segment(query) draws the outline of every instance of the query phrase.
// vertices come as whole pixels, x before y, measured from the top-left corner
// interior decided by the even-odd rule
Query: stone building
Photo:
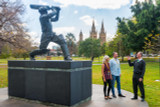
[[[102,21],[101,27],[99,35],[99,38],[98,38],[96,29],[94,20],[93,20],[91,29],[90,34],[90,38],[99,39],[102,46],[105,42],[106,44],[106,34],[104,26],[104,22]],[[79,42],[82,41],[83,41],[83,35],[82,31],[80,31],[79,38]]]

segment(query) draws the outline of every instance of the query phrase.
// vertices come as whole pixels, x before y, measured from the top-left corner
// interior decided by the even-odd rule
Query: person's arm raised
[[[127,56],[129,66],[134,66],[134,64],[135,63],[131,62],[131,59],[129,55],[128,58]]]

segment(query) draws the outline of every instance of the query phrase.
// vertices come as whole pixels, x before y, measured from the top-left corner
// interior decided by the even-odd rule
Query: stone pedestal
[[[31,100],[38,100],[43,102],[47,102],[57,104],[63,105],[70,106],[74,105],[90,97],[91,97],[92,87],[91,75],[92,69],[91,71],[92,62],[90,61],[38,61],[19,61],[15,60],[17,61],[8,61],[8,92],[9,96],[24,98]]]

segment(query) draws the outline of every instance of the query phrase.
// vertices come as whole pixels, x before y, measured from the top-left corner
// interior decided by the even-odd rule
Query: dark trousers
[[[144,88],[143,81],[140,82],[139,80],[139,76],[137,76],[135,77],[134,75],[133,80],[133,84],[134,96],[135,98],[139,97],[137,96],[138,90],[138,86],[139,86],[141,94],[141,98],[145,98]]]
[[[109,96],[110,91],[111,87],[111,79],[106,79],[106,81],[105,83],[103,79],[104,85],[103,89],[104,95],[105,96]],[[107,83],[108,85],[108,90],[106,95]]]

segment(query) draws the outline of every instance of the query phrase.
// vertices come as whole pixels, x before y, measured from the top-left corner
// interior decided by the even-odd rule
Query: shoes
[[[138,98],[137,97],[133,97],[133,98],[130,99],[132,100],[137,100]]]
[[[127,97],[121,94],[117,95],[120,97]]]
[[[112,99],[109,95],[108,97],[107,95],[108,99]]]
[[[108,100],[108,97],[106,96],[103,98],[106,100]]]
[[[145,101],[143,97],[141,100],[141,102],[144,102]]]
[[[113,94],[113,98],[116,98],[115,94],[114,96]]]

